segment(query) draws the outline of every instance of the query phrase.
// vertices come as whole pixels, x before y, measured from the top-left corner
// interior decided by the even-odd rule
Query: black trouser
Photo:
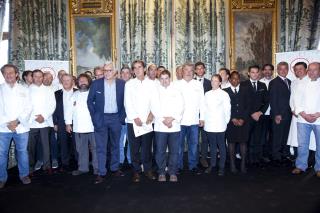
[[[262,153],[264,158],[265,157],[269,158],[271,157],[271,153],[272,135],[272,119],[270,115],[265,115],[264,117],[263,115],[262,125],[263,125],[262,129],[261,138],[263,149]]]
[[[141,172],[141,162],[142,164],[145,172],[151,171],[152,165],[152,155],[151,151],[152,143],[152,138],[154,133],[152,132],[142,135],[138,137],[135,137],[133,128],[133,124],[128,123],[127,129],[128,133],[128,140],[130,144],[130,149],[131,159],[134,171],[137,172]]]
[[[77,158],[77,153],[75,148],[75,144],[72,137],[72,134],[66,132],[66,126],[61,124],[62,125],[58,125],[57,137],[58,143],[60,146],[60,152],[61,162],[63,166],[69,166],[69,164],[71,157],[72,153],[74,156],[76,160]]]
[[[280,124],[276,124],[273,118],[272,125],[273,136],[272,145],[272,156],[273,160],[280,160],[283,158],[288,157],[290,153],[289,150],[289,146],[287,145],[287,141],[290,127],[291,119],[292,118],[288,118],[288,119],[281,120]]]
[[[204,127],[200,127],[199,130],[199,136],[201,139],[201,158],[202,158],[206,159],[208,156],[208,147],[209,143],[208,141],[208,137],[206,133],[203,128]]]
[[[42,128],[31,128],[29,134],[28,148],[29,156],[29,162],[32,170],[34,166],[36,161],[37,143],[41,143],[42,150],[43,164],[43,169],[47,169],[51,168],[50,157],[50,151],[49,132],[49,127],[46,127]]]
[[[252,163],[258,163],[262,157],[262,143],[263,141],[261,139],[263,135],[262,136],[263,124],[263,117],[262,115],[258,121],[256,121],[252,120],[250,124],[250,130],[249,149],[249,162]]]

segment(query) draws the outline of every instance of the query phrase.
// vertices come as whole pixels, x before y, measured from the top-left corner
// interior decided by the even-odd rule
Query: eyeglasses
[[[102,71],[107,72],[112,72],[114,70],[110,69],[105,69]]]

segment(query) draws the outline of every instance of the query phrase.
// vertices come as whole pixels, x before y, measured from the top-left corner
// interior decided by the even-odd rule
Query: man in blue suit
[[[107,64],[103,66],[104,78],[99,79],[94,81],[91,86],[90,89],[87,102],[94,128],[96,143],[96,147],[98,162],[98,175],[95,181],[95,185],[104,181],[107,171],[106,167],[107,153],[107,148],[109,142],[110,144],[111,152],[110,169],[115,176],[123,176],[123,173],[119,169],[120,153],[119,148],[119,144],[121,129],[121,125],[124,124],[126,116],[124,106],[124,91],[125,81],[116,78],[116,71],[113,66],[113,64]]]

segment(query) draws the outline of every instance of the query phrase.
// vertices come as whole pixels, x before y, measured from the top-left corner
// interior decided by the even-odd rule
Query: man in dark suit
[[[73,150],[75,155],[75,153],[74,144],[72,140],[72,136],[70,133],[66,132],[66,128],[64,116],[65,106],[66,101],[70,98],[75,90],[74,88],[73,90],[73,76],[68,74],[64,74],[61,78],[63,88],[55,92],[56,106],[53,116],[54,129],[57,133],[57,138],[58,142],[60,145],[60,150],[61,164],[60,171],[70,170],[72,168],[69,168],[70,161],[72,150]]]
[[[289,155],[289,146],[286,145],[290,127],[291,117],[291,109],[289,103],[291,91],[290,90],[291,81],[285,77],[288,75],[288,63],[284,62],[280,62],[277,66],[277,70],[278,76],[270,82],[269,86],[269,90],[271,111],[271,115],[273,119],[273,123],[272,126],[273,132],[272,157],[275,163],[278,164],[283,160],[288,159]]]
[[[195,65],[195,80],[196,80],[200,81],[203,85],[204,91],[204,93],[211,90],[212,89],[211,82],[211,81],[204,77],[204,76],[206,72],[204,63],[199,61]],[[208,156],[208,139],[206,134],[202,127],[200,127],[199,130],[200,130],[201,146],[201,155],[200,162],[203,167],[207,168],[208,166],[207,158]]]
[[[259,81],[260,70],[259,66],[256,65],[248,67],[248,71],[249,79],[241,83],[242,87],[247,94],[251,103],[250,102],[249,111],[250,116],[249,121],[250,128],[249,151],[249,160],[252,166],[259,166],[260,162],[262,158],[262,142],[261,138],[263,137],[262,133],[263,129],[263,118],[264,114],[268,108],[269,104],[267,88],[265,84]]]
[[[98,175],[94,183],[97,184],[102,183],[105,179],[107,171],[106,167],[108,142],[110,144],[110,151],[111,155],[110,164],[110,171],[116,176],[123,176],[124,174],[119,170],[120,158],[120,148],[119,144],[121,129],[121,125],[125,123],[125,118],[126,116],[124,106],[124,91],[125,83],[122,79],[117,79],[113,64],[107,64],[103,66],[104,78],[99,79],[94,81],[91,86],[90,89],[87,102],[94,128],[94,132],[96,141],[96,146],[98,162]]]

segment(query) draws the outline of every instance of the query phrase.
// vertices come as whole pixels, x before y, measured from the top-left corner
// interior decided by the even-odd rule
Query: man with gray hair
[[[98,176],[96,177],[95,184],[101,183],[105,181],[105,177],[107,173],[106,165],[107,157],[107,151],[108,143],[110,143],[111,150],[110,169],[114,176],[123,176],[124,174],[119,170],[120,154],[119,145],[121,126],[125,122],[124,97],[124,91],[125,81],[116,78],[116,71],[112,63],[103,66],[104,77],[93,82],[89,91],[87,102],[94,128],[94,132],[96,141],[96,145],[98,164]]]
[[[204,102],[204,90],[202,84],[198,81],[193,78],[195,69],[194,65],[190,63],[185,63],[183,66],[183,79],[175,82],[176,86],[180,91],[182,93],[185,105],[184,111],[181,122],[180,144],[179,159],[179,169],[183,169],[183,158],[185,141],[185,137],[187,137],[188,149],[188,163],[189,170],[196,174],[202,174],[198,168],[198,159],[199,127],[204,127],[204,113],[203,115],[205,105]],[[200,118],[198,117],[200,113]]]

